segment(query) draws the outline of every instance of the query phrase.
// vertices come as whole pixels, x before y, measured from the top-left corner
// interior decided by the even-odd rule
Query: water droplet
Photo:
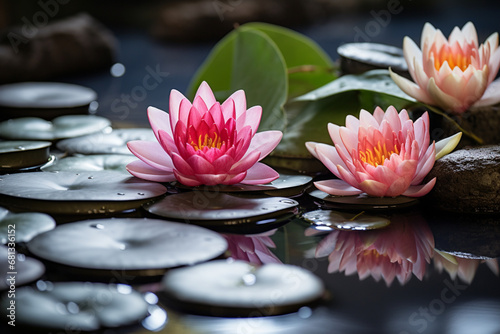
[[[306,306],[299,308],[298,312],[297,312],[299,317],[303,319],[307,319],[307,318],[311,317],[312,313],[312,309]]]
[[[116,194],[122,196],[125,195],[124,193],[120,192],[119,192]]]
[[[25,150],[27,149],[23,146],[18,146],[17,149],[21,150]]]
[[[75,303],[73,302],[68,302],[66,306],[66,310],[67,309],[69,313],[74,314],[78,314],[80,310],[79,306]]]
[[[141,192],[140,192],[136,193],[141,196],[144,196],[146,194]]]
[[[98,229],[102,229],[101,230],[105,228],[104,225],[100,224],[91,224],[90,227]]]
[[[93,176],[89,176],[88,179],[93,179]]]
[[[256,276],[254,274],[250,273],[246,274],[242,277],[243,284],[246,286],[251,286],[255,284],[256,282]]]
[[[263,210],[269,210],[267,209],[269,208],[265,207],[260,208]]]
[[[289,199],[284,199],[279,201],[282,203],[293,205],[298,204],[294,201]]]

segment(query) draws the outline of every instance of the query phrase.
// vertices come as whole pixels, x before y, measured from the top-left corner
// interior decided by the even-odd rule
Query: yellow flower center
[[[395,144],[392,150],[388,150],[385,143],[382,146],[379,141],[376,146],[366,148],[366,151],[359,151],[359,156],[360,160],[376,167],[379,165],[383,165],[385,160],[389,158],[391,154],[395,153],[399,155],[399,150]]]
[[[191,145],[195,150],[196,151],[201,150],[205,147],[209,148],[216,148],[220,149],[223,143],[217,133],[213,133],[213,137],[209,137],[208,133],[203,136],[204,135],[199,135],[197,142],[196,143],[193,139],[190,143]]]
[[[459,53],[452,53],[449,47],[444,46],[435,56],[434,61],[434,66],[438,72],[446,60],[452,71],[456,67],[460,68],[463,71],[465,71],[471,63],[471,57],[467,56],[463,53],[459,52]]]

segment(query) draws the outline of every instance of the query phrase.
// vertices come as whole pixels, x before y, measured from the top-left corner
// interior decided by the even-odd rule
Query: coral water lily
[[[347,116],[344,128],[329,122],[328,129],[331,138],[335,146],[307,141],[306,146],[311,154],[322,162],[338,179],[314,182],[317,188],[331,195],[356,195],[364,192],[370,196],[383,197],[394,197],[400,195],[412,197],[419,197],[428,193],[433,187],[436,182],[435,178],[422,185],[423,180],[433,166],[436,158],[452,151],[460,139],[460,134],[444,139],[437,144],[430,143],[429,126],[429,118],[427,112],[414,122],[409,117],[407,111],[403,109],[399,114],[395,108],[391,106],[385,112],[378,106],[372,114],[365,110],[361,110],[359,119],[351,115]]]
[[[391,217],[392,223],[387,228],[369,231],[347,231],[335,230],[327,235],[318,245],[315,250],[315,256],[319,258],[328,256],[328,273],[343,272],[347,275],[357,274],[361,280],[371,276],[377,281],[383,279],[389,287],[395,278],[403,285],[410,280],[412,273],[420,280],[424,277],[426,266],[430,261],[433,254],[435,244],[432,232],[426,223],[418,217],[408,215],[404,216]],[[306,235],[315,235],[310,230],[306,230]]]
[[[177,181],[188,186],[211,185],[223,184],[227,185],[239,183],[250,184],[266,184],[280,177],[277,172],[259,161],[269,154],[280,142],[283,134],[279,131],[271,131],[257,132],[262,114],[262,107],[255,106],[247,110],[245,94],[243,90],[236,91],[222,104],[217,102],[211,89],[207,83],[203,82],[198,89],[192,104],[186,97],[176,90],[171,91],[169,103],[169,113],[153,107],[148,107],[148,115],[151,126],[158,142],[142,141],[132,141],[127,144],[131,152],[140,159],[127,165],[127,170],[135,176],[143,179],[160,182]]]
[[[435,29],[429,22],[425,24],[422,32],[420,49],[408,36],[404,38],[403,46],[404,54],[413,82],[391,71],[391,77],[404,92],[422,102],[431,105],[437,105],[449,113],[460,114],[472,107],[479,107],[491,105],[500,102],[500,80],[493,81],[497,74],[500,66],[500,53],[498,33],[493,33],[483,44],[479,45],[476,29],[472,23],[468,22],[462,29],[455,27],[447,40],[439,29]]]

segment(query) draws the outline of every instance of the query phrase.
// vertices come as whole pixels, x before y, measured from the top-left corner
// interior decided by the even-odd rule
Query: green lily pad
[[[363,213],[359,214],[354,214],[329,210],[316,210],[302,214],[303,219],[310,223],[316,228],[323,230],[331,229],[346,230],[372,230],[386,227],[390,224],[390,220],[384,217],[368,215]]]
[[[134,156],[113,154],[98,154],[94,155],[82,156],[67,157],[57,160],[51,165],[47,167],[43,167],[41,171],[50,172],[60,171],[77,172],[111,171],[118,171],[130,176],[130,174],[125,167],[129,163],[138,159]]]
[[[29,241],[38,234],[48,231],[54,228],[56,224],[53,218],[46,214],[33,212],[29,213],[13,213],[1,207],[0,208],[0,241],[2,244],[6,244],[15,240],[16,243]],[[13,233],[9,233],[10,230]]]
[[[18,254],[11,246],[10,248],[0,245],[0,256],[3,260],[0,263],[0,291],[8,290],[12,290],[16,291],[16,288],[22,285],[31,283],[42,276],[45,271],[45,266],[39,261],[35,259],[27,257],[23,254]],[[15,258],[14,271],[8,261],[9,256]],[[11,279],[13,274],[15,277],[14,283]],[[12,282],[14,286],[11,288]]]
[[[301,194],[310,184],[313,178],[307,175],[287,174],[280,172],[279,178],[267,184],[261,185],[248,185],[244,184],[226,185],[208,186],[190,187],[183,185],[180,183],[175,183],[176,187],[184,189],[194,189],[203,192],[220,192],[227,193],[250,192],[256,192],[269,195],[289,197]]]
[[[51,144],[50,142],[38,141],[0,141],[0,173],[28,168],[35,168],[47,163],[50,156],[49,152]]]
[[[408,76],[408,67],[402,49],[394,46],[374,43],[347,43],[337,47],[337,52],[340,56],[341,66],[343,73],[354,74],[358,74],[375,69],[386,69],[390,68],[398,73],[406,73]]]
[[[104,328],[115,328],[128,325],[138,324],[148,316],[148,304],[140,293],[134,290],[130,286],[122,284],[110,284],[83,282],[47,282],[41,281],[36,287],[25,287],[16,291],[16,327],[24,328],[24,332],[32,332],[28,329],[36,328],[45,332],[57,332],[66,331],[70,328],[85,332],[94,332]],[[10,301],[4,296],[1,302],[2,308],[7,308]]]
[[[52,141],[81,136],[105,130],[111,124],[109,120],[103,117],[91,115],[64,115],[56,118],[50,121],[35,117],[26,117],[7,120],[0,123],[0,136],[7,139],[18,140],[45,140]]]
[[[128,272],[132,271],[141,276],[155,276],[162,275],[167,269],[182,266],[189,265],[213,259],[223,254],[227,248],[227,241],[217,233],[198,226],[152,219],[113,218],[90,220],[59,225],[56,229],[35,237],[28,245],[29,251],[41,258],[59,264],[83,269],[98,270],[109,272],[115,270]]]
[[[123,154],[132,155],[127,146],[127,142],[135,140],[156,141],[153,131],[150,129],[118,129],[108,133],[97,133],[79,137],[62,140],[57,143],[57,148],[69,154],[82,154],[86,155],[95,154]]]
[[[350,210],[383,210],[404,208],[416,205],[419,203],[419,199],[404,196],[390,197],[371,197],[364,193],[359,195],[351,196],[333,196],[319,190],[314,190],[308,193],[311,196],[319,200],[322,207],[329,209]]]
[[[255,226],[261,229],[265,226],[269,229],[275,226],[276,223],[283,223],[275,219],[284,216],[289,218],[295,214],[298,203],[294,200],[283,197],[263,197],[259,198],[251,197],[244,197],[218,192],[196,191],[169,195],[160,200],[153,203],[144,205],[145,210],[154,215],[169,219],[176,220],[208,227],[226,227],[238,229],[246,225]]]
[[[202,81],[207,81],[219,101],[223,101],[235,91],[241,89],[245,91],[248,106],[261,105],[263,110],[259,131],[270,130],[283,130],[285,126],[285,117],[283,106],[287,98],[288,85],[286,64],[280,51],[271,38],[261,31],[242,26],[229,34],[216,45],[204,63],[196,73],[189,86],[188,95],[192,98]]]
[[[35,172],[0,176],[0,198],[4,206],[8,208],[16,208],[24,211],[28,208],[32,211],[37,211],[52,214],[85,215],[98,214],[107,214],[129,210],[137,209],[143,204],[166,193],[167,189],[162,184],[143,180],[114,171],[97,171],[95,172]]]
[[[248,316],[256,313],[268,316],[295,312],[303,306],[314,304],[324,296],[324,286],[321,280],[309,271],[299,267],[285,264],[267,264],[257,267],[242,261],[229,262],[224,260],[218,260],[190,267],[177,269],[168,272],[162,282],[163,289],[167,296],[167,304],[185,312],[222,317],[231,317]]]

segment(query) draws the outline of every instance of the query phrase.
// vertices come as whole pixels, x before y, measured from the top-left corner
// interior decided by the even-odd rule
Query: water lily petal
[[[194,172],[194,174],[215,174],[215,169],[213,165],[201,155],[195,154],[184,160],[191,167]]]
[[[403,92],[407,94],[411,97],[415,99],[424,103],[431,104],[432,100],[428,96],[426,92],[421,89],[418,85],[411,81],[395,73],[389,68],[390,75],[393,80]]]
[[[344,181],[337,179],[330,179],[332,180],[327,180],[314,182],[314,185],[320,190],[331,195],[340,196],[348,196],[360,194],[364,192],[359,189],[353,187]]]
[[[262,163],[258,162],[247,170],[247,174],[245,178],[240,182],[243,184],[255,185],[260,184],[266,184],[271,182],[277,179],[280,175],[275,170],[268,166]]]
[[[459,143],[462,136],[462,131],[451,136],[441,140],[435,144],[435,160],[437,160],[446,155],[452,152],[458,144]]]
[[[258,106],[254,106],[246,111],[246,113],[242,113],[237,120],[236,127],[239,131],[246,126],[250,126],[252,130],[252,135],[255,135],[259,126],[261,120],[262,114],[262,107]]]
[[[211,108],[212,105],[216,103],[216,100],[212,90],[208,84],[207,82],[203,81],[200,85],[195,95],[195,99],[196,101],[196,97],[200,96],[203,100],[205,104],[208,109]]]
[[[315,147],[315,152],[316,150],[317,157],[332,173],[338,177],[341,177],[338,171],[337,164],[347,169],[344,162],[339,155],[336,148],[330,145],[322,144],[317,144]]]
[[[373,180],[368,180],[361,182],[359,185],[361,190],[362,190],[368,194],[368,195],[376,197],[383,197],[386,193],[386,192],[389,187],[389,185]]]
[[[170,182],[175,181],[175,177],[173,172],[166,171],[157,169],[147,164],[140,160],[137,160],[130,163],[126,166],[127,171],[136,177],[147,180],[157,182]]]
[[[144,162],[155,168],[159,170],[173,172],[173,164],[172,160],[168,154],[164,151],[161,145],[157,142],[153,142],[140,140],[130,141],[126,145],[133,154]]]
[[[178,170],[174,169],[174,171],[175,179],[182,184],[188,186],[194,187],[202,185],[202,183],[198,180],[194,174],[187,174],[185,175],[179,172]]]
[[[435,102],[438,105],[447,111],[463,112],[466,108],[458,99],[452,96],[447,94],[440,89],[436,84],[434,78],[430,78],[427,88],[429,93],[431,97]]]
[[[193,175],[194,171],[192,167],[179,155],[175,153],[171,156],[175,167],[174,172],[176,170],[182,174],[187,176],[188,175]]]
[[[229,171],[228,173],[231,174],[238,174],[242,172],[247,170],[259,161],[260,156],[260,152],[256,151],[254,151],[249,154],[240,160],[235,163]]]
[[[423,196],[427,194],[431,191],[435,184],[436,180],[436,178],[434,178],[424,185],[413,185],[408,188],[402,195],[410,197],[419,197]]]
[[[228,175],[224,173],[225,174],[195,174],[196,180],[200,182],[202,185],[215,186],[213,185],[223,184],[224,180],[226,180],[226,179]]]
[[[225,179],[221,182],[221,184],[230,185],[240,183],[243,181],[247,174],[247,171],[235,175],[229,174],[227,174]]]
[[[429,146],[423,157],[419,160],[419,164],[418,164],[416,172],[411,184],[413,185],[417,185],[421,183],[425,177],[430,171],[434,165],[436,153],[435,152],[435,145],[434,143],[430,146]]]
[[[306,142],[305,144],[307,149],[314,158],[319,159],[319,157],[316,151],[316,147],[320,144],[316,142]]]
[[[154,107],[149,106],[147,111],[149,122],[156,137],[158,141],[159,139],[158,131],[161,129],[166,132],[170,135],[172,135],[172,129],[170,121],[170,115],[164,111]]]
[[[238,118],[247,111],[246,97],[244,92],[243,90],[239,90],[235,92],[227,99],[231,99],[234,101],[235,109],[235,116],[236,120]]]
[[[190,105],[190,103],[183,94],[178,91],[174,89],[173,89],[170,94],[169,103],[169,115],[172,129],[174,129],[178,120],[179,120],[180,105],[182,100],[186,100]],[[151,121],[150,124],[152,125]]]
[[[246,152],[247,152],[245,156],[255,151],[260,152],[260,156],[259,160],[261,160],[274,150],[281,140],[283,135],[282,131],[271,130],[269,131],[265,131],[256,133],[253,137],[249,146]]]
[[[476,108],[493,105],[500,103],[500,79],[498,79],[494,81],[488,86],[480,100],[479,100],[473,104],[473,107]]]

